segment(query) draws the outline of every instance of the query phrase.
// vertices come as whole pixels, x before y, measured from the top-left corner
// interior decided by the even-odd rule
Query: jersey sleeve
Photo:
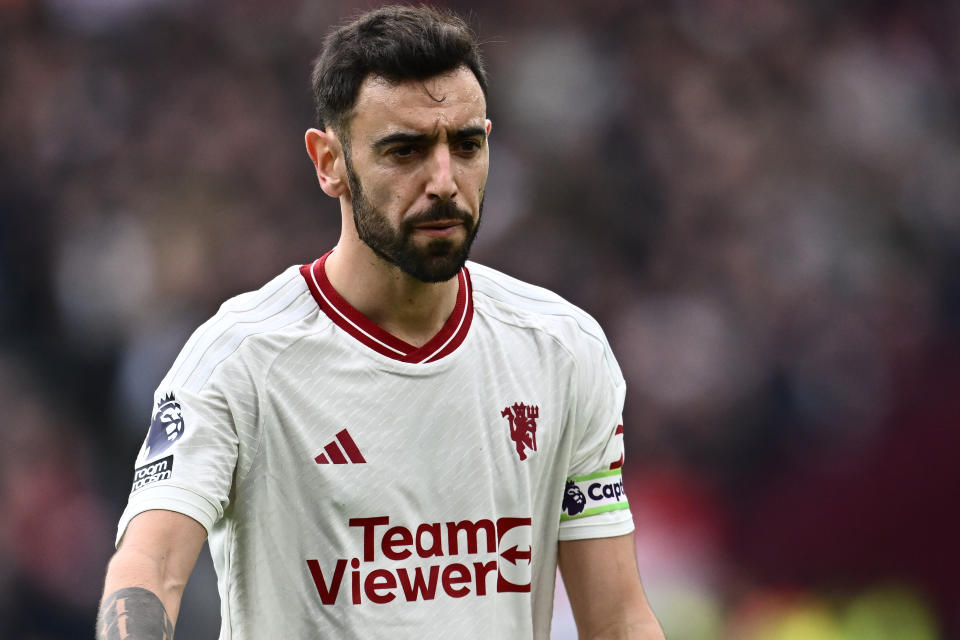
[[[258,412],[251,368],[236,351],[225,357],[214,353],[207,356],[223,358],[211,364],[202,360],[195,365],[187,355],[204,346],[195,339],[205,329],[201,327],[185,348],[156,392],[148,432],[137,456],[129,500],[119,522],[116,543],[120,541],[131,519],[144,511],[158,509],[179,512],[196,520],[210,532],[229,506],[234,480],[242,470],[243,457],[240,453],[244,442],[249,442],[257,421]]]
[[[592,342],[578,360],[572,427],[577,435],[566,477],[560,519],[558,540],[570,540],[621,535],[633,531],[634,526],[621,475],[624,458],[622,413],[625,394],[625,385],[621,372],[605,339],[591,338]]]

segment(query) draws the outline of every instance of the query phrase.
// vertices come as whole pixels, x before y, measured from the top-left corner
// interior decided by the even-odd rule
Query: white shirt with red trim
[[[460,271],[457,306],[442,330],[423,347],[414,347],[380,329],[339,296],[324,275],[324,257],[310,265],[292,267],[259,290],[231,299],[192,336],[157,390],[151,426],[138,457],[131,496],[118,528],[118,544],[133,516],[150,509],[174,510],[194,518],[207,529],[221,596],[222,639],[305,638],[549,638],[558,541],[631,533],[633,523],[621,482],[624,381],[601,330],[592,318],[556,295],[471,262]]]

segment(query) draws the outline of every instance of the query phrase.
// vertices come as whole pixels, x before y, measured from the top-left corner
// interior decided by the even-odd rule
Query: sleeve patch
[[[147,438],[145,454],[146,459],[154,458],[168,449],[184,435],[184,422],[182,408],[172,392],[162,397],[155,405],[152,415],[151,424]]]
[[[619,468],[567,479],[562,504],[560,520],[565,521],[617,510],[628,509],[629,505],[623,488],[622,473]]]
[[[132,493],[150,484],[171,478],[173,467],[173,455],[171,454],[162,459],[146,464],[140,467],[136,468],[133,483],[131,489]]]

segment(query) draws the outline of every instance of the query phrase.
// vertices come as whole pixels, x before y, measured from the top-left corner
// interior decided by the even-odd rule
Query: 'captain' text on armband
[[[567,479],[562,504],[561,521],[565,521],[628,508],[629,506],[623,486],[621,469],[612,469]]]

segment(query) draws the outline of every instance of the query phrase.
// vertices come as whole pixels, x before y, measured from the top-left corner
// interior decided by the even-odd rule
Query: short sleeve
[[[144,511],[155,509],[175,511],[195,519],[210,532],[228,507],[238,469],[241,442],[256,422],[258,413],[252,378],[238,355],[221,363],[207,379],[199,383],[185,376],[186,384],[176,384],[178,378],[168,374],[156,393],[148,432],[136,460],[128,503],[119,523],[116,542],[120,541],[131,519]]]
[[[625,395],[625,384],[620,370],[606,341],[590,337],[589,348],[578,355],[572,428],[577,436],[566,477],[559,526],[559,540],[568,540],[621,535],[632,532],[634,527],[621,475],[624,458],[622,411]]]

